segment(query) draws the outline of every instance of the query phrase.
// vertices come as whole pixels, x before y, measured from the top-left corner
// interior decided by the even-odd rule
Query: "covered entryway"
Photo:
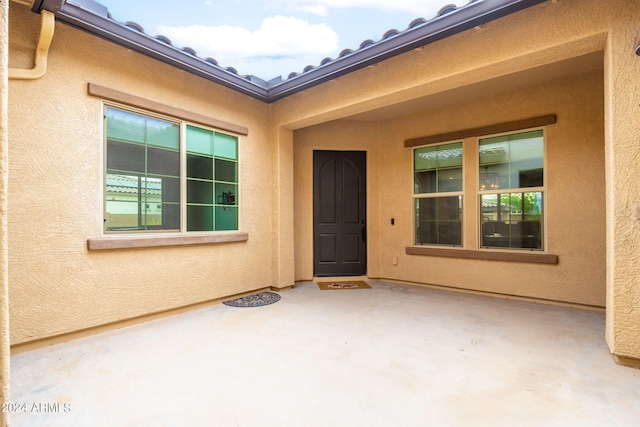
[[[313,198],[314,276],[365,275],[366,269],[366,152],[358,151],[314,151],[313,168],[313,182],[314,193]]]
[[[17,354],[11,360],[12,402],[29,402],[28,410],[11,414],[12,426],[164,425],[277,426],[455,426],[636,425],[640,416],[638,371],[614,364],[603,339],[605,312],[488,297],[368,279],[372,289],[351,291],[323,291],[313,282],[300,282],[293,290],[282,293],[282,301],[265,307],[237,308],[217,304],[160,319]],[[35,402],[50,403],[49,412],[34,410]]]

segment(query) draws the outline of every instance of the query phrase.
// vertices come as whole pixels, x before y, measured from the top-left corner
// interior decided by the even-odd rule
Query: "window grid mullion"
[[[154,231],[188,233],[190,218],[195,221],[193,231],[217,231],[216,215],[222,213],[220,230],[237,230],[239,205],[239,182],[238,137],[193,125],[184,120],[167,117],[125,106],[110,103],[103,103],[104,154],[103,169],[103,207],[105,222],[101,232],[110,234],[120,232],[126,233]],[[189,211],[189,187],[189,156],[187,139],[191,137],[190,126],[211,135],[211,153],[204,156],[211,159],[211,167],[203,175],[195,175],[193,181],[209,182],[211,187],[198,190],[201,195],[209,193],[205,199],[196,197],[194,206],[207,206],[206,211]],[[117,183],[117,174],[137,176],[137,182],[128,197],[126,188],[109,189],[109,179]],[[140,146],[139,167],[131,168],[120,166],[127,165],[128,147]],[[157,154],[166,150],[176,153],[168,161],[178,169],[175,174],[166,174],[159,165],[169,164]],[[170,208],[173,220],[171,229],[163,229],[164,217],[158,222],[152,222],[160,210],[165,215],[165,208]],[[127,210],[119,207],[135,194],[137,209],[131,207],[130,226],[119,224],[126,224]],[[158,197],[164,196],[166,182],[170,190],[172,199],[164,203],[164,198],[154,202],[156,192],[162,191]],[[214,153],[217,137],[221,137],[221,157]],[[156,134],[164,131],[165,125],[174,129],[173,134]],[[135,127],[122,127],[123,120],[131,120]],[[216,180],[216,169],[224,169],[220,180]],[[159,125],[148,125],[147,120],[158,121]],[[111,140],[122,144],[110,146]],[[137,134],[130,133],[130,129],[136,130],[136,125],[138,130]],[[223,213],[220,207],[233,210]],[[109,161],[112,155],[119,163]],[[217,194],[223,192],[222,199],[218,200]],[[225,164],[217,164],[216,160],[223,160]],[[113,223],[118,225],[110,226],[112,218],[116,218]],[[233,174],[230,166],[226,162],[233,163]],[[161,187],[156,188],[156,179]],[[151,187],[149,180],[155,181]],[[194,154],[199,155],[197,149]]]
[[[506,165],[507,181],[506,188],[480,189],[480,180],[476,188],[477,199],[480,215],[478,219],[480,226],[478,236],[478,247],[483,248],[513,250],[545,250],[546,243],[544,238],[545,232],[544,220],[546,213],[546,168],[545,141],[543,128],[528,130],[507,134],[508,139],[504,142],[507,147]],[[514,146],[518,146],[519,142],[518,136],[530,132],[539,132],[542,162],[542,179],[539,186],[522,186],[522,174],[517,181],[512,181],[513,173],[523,173],[523,162],[535,160],[537,157],[522,157],[522,150],[519,158],[514,156]],[[538,193],[534,200],[538,200],[538,213],[527,214],[525,193]],[[478,167],[476,171],[478,178],[482,178],[482,165],[479,157],[481,145],[479,141],[499,138],[505,135],[485,136],[478,139],[477,149]],[[484,197],[495,195],[495,211],[492,215],[491,210],[484,211]],[[502,208],[502,198],[508,194],[508,201],[505,209]],[[540,167],[532,165],[530,171]],[[491,203],[492,197],[486,202]],[[513,204],[519,202],[519,207]],[[520,165],[515,164],[520,161]]]
[[[186,159],[187,161],[186,142],[186,124],[181,121],[180,128],[180,141],[179,145],[180,155],[180,232],[184,234],[187,230],[187,166]]]

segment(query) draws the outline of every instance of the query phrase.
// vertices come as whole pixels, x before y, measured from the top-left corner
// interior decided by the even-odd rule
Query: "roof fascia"
[[[285,80],[277,78],[268,82],[253,76],[240,76],[207,61],[131,28],[110,18],[106,7],[92,0],[35,0],[32,10],[38,13],[43,9],[53,12],[60,21],[199,76],[265,102],[270,103],[349,73],[409,51],[434,42],[546,1],[547,0],[476,0],[449,13],[444,14],[355,51],[345,54],[338,58]]]
[[[32,10],[39,13],[43,9],[53,12],[60,21],[161,61],[172,65],[191,73],[263,101],[267,101],[268,96],[264,81],[251,76],[251,80],[235,74],[172,46],[109,18],[107,8],[93,1],[77,0],[70,1],[64,0],[39,0],[34,3]]]
[[[389,38],[348,54],[343,57],[289,79],[276,84],[269,88],[269,98],[271,102],[368,66],[442,39],[546,1],[547,0],[488,0],[474,2],[460,8],[455,11],[399,33]]]

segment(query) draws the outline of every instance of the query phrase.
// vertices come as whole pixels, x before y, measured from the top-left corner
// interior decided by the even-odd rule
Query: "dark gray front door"
[[[314,151],[314,262],[314,275],[321,276],[361,275],[366,273],[366,152],[354,151]]]

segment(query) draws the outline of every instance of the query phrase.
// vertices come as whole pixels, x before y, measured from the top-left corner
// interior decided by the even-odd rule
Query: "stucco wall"
[[[640,60],[633,52],[633,42],[640,26],[640,2],[633,0],[563,0],[555,2],[547,2],[404,54],[279,101],[274,107],[273,124],[291,129],[300,129],[376,110],[384,114],[389,105],[405,110],[422,99],[434,99],[436,103],[447,102],[447,95],[454,94],[459,101],[465,96],[457,87],[475,91],[481,84],[507,86],[526,73],[536,73],[547,66],[563,69],[566,62],[596,52],[604,52],[604,106],[606,177],[606,234],[600,238],[606,240],[607,341],[612,353],[640,359],[640,339],[637,331],[640,323],[637,246],[640,230],[635,214],[639,201],[640,176],[635,165],[640,122],[632,117],[637,116],[640,67]],[[602,305],[602,296],[591,295],[588,300]]]
[[[435,110],[426,110],[404,118],[378,122],[356,122],[336,121],[296,131],[294,143],[296,171],[296,279],[312,278],[312,248],[302,242],[312,241],[311,157],[313,149],[359,149],[368,151],[369,203],[369,276],[506,294],[600,306],[605,306],[605,245],[603,91],[603,71],[595,71],[474,99]],[[560,257],[559,265],[546,265],[405,255],[405,247],[413,245],[412,213],[412,150],[404,147],[404,140],[419,135],[437,134],[547,114],[556,113],[559,122],[546,128],[547,205],[546,209],[547,251]],[[465,171],[465,249],[477,249],[477,207],[475,203],[476,171],[468,167]],[[476,144],[475,137],[463,140],[466,145]],[[392,265],[392,257],[398,257],[398,266]],[[466,161],[465,166],[475,163]]]
[[[7,254],[8,250],[7,239],[7,215],[8,159],[8,116],[7,112],[8,102],[8,50],[9,46],[8,35],[8,2],[1,2],[0,7],[0,198],[1,202],[0,215],[0,349],[0,402],[6,402],[10,400],[9,392],[10,378],[9,380],[10,368],[9,311]],[[7,426],[9,422],[7,413],[2,412],[0,416],[0,426]]]
[[[292,161],[309,161],[303,145],[314,146],[318,134],[332,134],[337,141],[357,140],[352,149],[367,149],[370,170],[384,192],[392,181],[402,186],[403,175],[384,176],[377,162],[389,153],[391,161],[405,163],[409,149],[382,146],[386,141],[419,136],[437,129],[460,129],[461,123],[477,121],[482,113],[478,105],[468,105],[465,100],[481,98],[505,108],[505,116],[550,106],[541,102],[516,107],[510,99],[488,94],[508,90],[524,98],[526,89],[515,89],[522,78],[535,80],[541,68],[555,72],[577,57],[604,51],[604,97],[604,151],[606,162],[606,222],[607,341],[613,353],[640,358],[640,340],[637,333],[640,322],[637,247],[640,231],[635,213],[640,201],[640,176],[635,165],[640,124],[637,119],[640,61],[633,53],[633,40],[640,26],[640,3],[636,0],[566,0],[544,3],[309,89],[268,106],[67,27],[57,25],[50,58],[50,72],[38,82],[10,82],[10,93],[10,248],[9,271],[12,332],[15,343],[270,285],[287,286],[292,279],[308,277],[309,248],[299,243],[306,231],[297,208],[308,209],[299,193],[310,188]],[[250,233],[248,243],[200,247],[87,253],[84,242],[101,230],[100,102],[86,96],[86,85],[89,81],[249,127],[250,135],[242,140],[242,229]],[[409,239],[400,222],[389,231],[388,218],[397,212],[385,211],[384,193],[368,195],[377,199],[378,230],[368,229],[375,237],[370,245],[370,272],[411,280],[425,280],[425,257],[402,256]],[[573,274],[579,263],[572,241],[553,247],[567,238],[567,229],[584,236],[585,228],[555,228],[549,219],[549,251],[560,254],[560,265],[548,268],[563,271],[539,289],[525,289],[527,295],[565,300],[568,294],[584,303],[602,305],[602,287],[581,284]],[[38,29],[38,18],[23,6],[11,5],[11,66],[29,67]],[[441,120],[422,124],[417,117],[384,122],[387,106],[405,113],[427,109],[425,101],[433,101],[432,113]],[[565,159],[576,174],[581,159],[594,157],[595,145],[582,157],[576,157],[574,142],[548,148],[549,156]],[[354,116],[379,110],[382,118],[374,122],[379,133],[377,147],[370,142],[371,126],[353,121]],[[559,123],[549,128],[548,136],[564,141],[569,132],[562,114],[573,114],[571,109],[558,113]],[[549,186],[549,214],[560,206],[553,198],[575,200],[576,194],[561,194]],[[494,289],[496,280],[481,279],[468,283],[453,275],[454,281],[482,289]],[[573,91],[570,101],[554,92],[559,108],[566,102],[588,101],[580,91]],[[497,274],[506,292],[523,291],[504,273]],[[597,260],[603,250],[597,237],[593,252],[585,255]],[[453,281],[429,270],[429,280],[443,283]],[[398,267],[389,266],[389,254],[401,251]],[[529,266],[519,274],[537,273],[542,267]],[[579,120],[592,114],[590,103]],[[335,145],[324,140],[319,146],[333,149]],[[393,128],[405,125],[411,132]],[[414,263],[415,273],[405,263]]]
[[[640,359],[640,336],[637,332],[640,324],[640,296],[638,250],[636,242],[640,241],[640,228],[636,213],[640,205],[640,176],[635,165],[640,131],[640,121],[636,120],[638,109],[640,61],[634,53],[634,40],[640,27],[640,2],[633,0],[563,0],[555,2],[547,2],[375,65],[279,101],[273,108],[273,125],[291,129],[301,129],[401,103],[411,104],[422,97],[436,97],[440,103],[451,91],[460,99],[462,95],[456,88],[478,89],[477,83],[498,84],[510,84],[524,74],[537,72],[544,66],[563,68],[567,61],[600,51],[604,52],[605,75],[604,80],[604,137],[606,168],[606,232],[599,237],[606,242],[606,271],[607,341],[612,352],[617,355]],[[585,300],[602,306],[602,296],[587,290]],[[307,277],[308,270],[300,270],[299,263],[301,256],[297,254],[296,265],[301,273],[297,278]],[[582,285],[575,282],[569,285],[582,294]],[[567,289],[560,292],[547,288],[560,299]],[[599,242],[595,251],[602,251]]]
[[[10,248],[9,265],[12,344],[20,343],[262,288],[272,284],[272,150],[269,144],[268,111],[267,105],[64,25],[57,23],[50,54],[47,74],[38,81],[11,81],[9,86],[10,196],[12,213],[9,223]],[[86,239],[100,236],[102,228],[102,131],[101,100],[87,95],[87,86],[89,82],[247,127],[250,135],[240,138],[240,230],[249,233],[248,242],[210,245],[88,252]],[[36,45],[40,17],[21,5],[12,5],[10,67],[29,66],[29,50]]]
[[[608,38],[607,55],[605,59],[605,121],[607,176],[607,317],[607,339],[610,347],[616,355],[640,359],[640,280],[640,175],[639,171],[640,135],[639,105],[640,93],[640,57],[631,53],[635,47],[633,42],[640,28],[640,2],[634,2],[633,7],[620,11],[619,18]]]

